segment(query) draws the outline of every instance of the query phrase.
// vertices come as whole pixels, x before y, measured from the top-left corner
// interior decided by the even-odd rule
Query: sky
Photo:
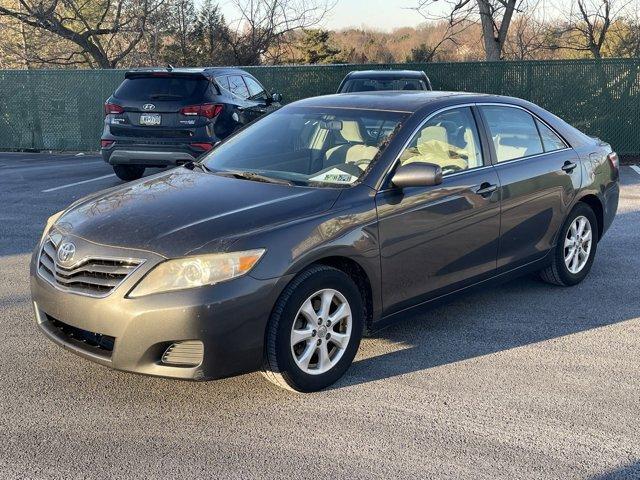
[[[325,21],[323,27],[330,29],[340,29],[350,27],[360,27],[364,26],[387,31],[401,26],[415,26],[424,22],[423,18],[414,11],[407,9],[417,4],[417,0],[337,0],[336,5]],[[232,19],[237,15],[225,0],[221,0],[220,5],[226,17]]]

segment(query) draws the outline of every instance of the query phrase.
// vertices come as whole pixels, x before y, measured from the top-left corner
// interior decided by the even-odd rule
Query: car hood
[[[77,236],[98,244],[147,250],[169,257],[183,256],[195,252],[212,252],[225,250],[233,241],[243,234],[265,228],[272,228],[299,218],[320,213],[330,208],[341,193],[339,189],[298,187],[236,179],[184,168],[179,168],[86,197],[73,204],[56,223],[56,227],[66,234]]]

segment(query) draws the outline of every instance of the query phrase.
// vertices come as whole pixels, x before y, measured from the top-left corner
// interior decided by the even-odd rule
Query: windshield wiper
[[[245,171],[216,171],[215,174],[223,176],[231,177],[266,183],[271,183],[285,185],[295,185],[292,181],[276,178],[253,172]]]
[[[198,168],[204,172],[207,173],[211,173],[211,170],[202,163],[200,162],[194,161],[190,161],[182,165],[184,167],[190,170],[194,170],[194,169]]]

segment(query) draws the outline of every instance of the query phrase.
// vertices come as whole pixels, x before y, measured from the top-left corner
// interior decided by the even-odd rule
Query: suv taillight
[[[619,158],[616,152],[610,152],[607,157],[611,165],[614,170],[619,170]]]
[[[124,108],[119,105],[111,103],[105,103],[104,107],[105,115],[112,114],[119,114],[124,113]]]
[[[223,105],[217,104],[202,104],[200,105],[194,105],[183,107],[180,111],[181,114],[188,116],[203,116],[210,119],[214,118],[220,114],[223,108]]]

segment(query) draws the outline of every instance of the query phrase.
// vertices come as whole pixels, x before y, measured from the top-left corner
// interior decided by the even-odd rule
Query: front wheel
[[[263,373],[270,381],[283,388],[303,392],[318,391],[332,384],[342,376],[351,364],[359,346],[364,326],[364,313],[361,293],[352,279],[340,270],[325,266],[315,266],[298,275],[284,291],[276,304],[267,329],[265,358]]]
[[[592,209],[584,203],[579,203],[568,216],[560,232],[557,244],[553,252],[552,264],[540,272],[541,278],[548,283],[565,286],[571,286],[580,283],[589,273],[595,256],[598,239],[598,223]]]
[[[145,167],[138,165],[113,165],[114,172],[119,179],[126,181],[131,181],[139,179],[144,175]]]

